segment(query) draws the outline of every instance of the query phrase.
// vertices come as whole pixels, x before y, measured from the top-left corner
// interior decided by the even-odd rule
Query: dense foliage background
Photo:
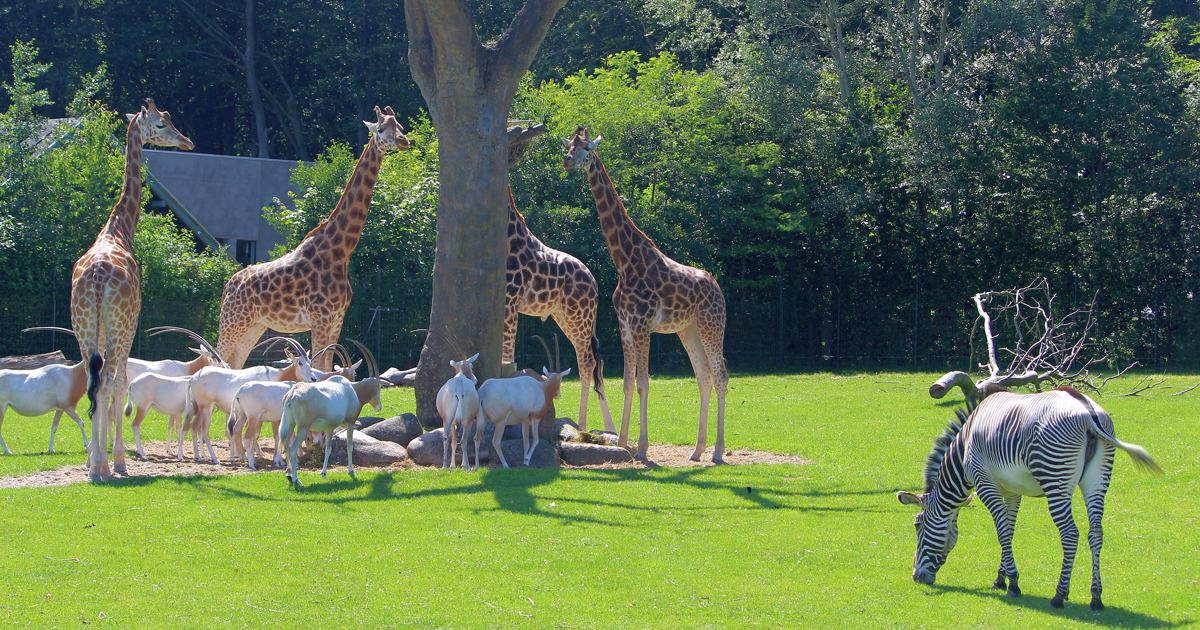
[[[976,293],[1048,277],[1064,310],[1098,296],[1100,341],[1122,358],[1149,362],[1200,360],[1195,299],[1200,93],[1196,90],[1198,15],[1195,2],[1139,2],[1134,0],[606,0],[568,3],[556,20],[512,111],[512,117],[544,121],[552,129],[510,176],[519,208],[546,242],[584,259],[608,295],[616,281],[583,174],[562,172],[560,138],[582,123],[604,138],[599,150],[632,217],[668,256],[712,271],[724,287],[731,316],[726,345],[734,368],[852,357],[903,361],[955,358],[964,367]],[[345,334],[376,340],[385,362],[404,367],[418,337],[404,331],[425,324],[437,188],[436,136],[407,70],[402,3],[394,0],[256,3],[255,1],[20,3],[0,8],[0,38],[7,43],[33,40],[51,66],[35,76],[23,69],[31,86],[46,90],[39,101],[10,91],[0,97],[7,127],[43,116],[63,116],[84,92],[95,113],[84,119],[113,121],[104,110],[131,111],[143,95],[153,95],[206,152],[317,160],[294,174],[302,194],[267,212],[292,244],[331,209],[366,137],[361,121],[377,103],[412,118],[414,149],[389,156],[352,270],[356,295]],[[120,159],[99,151],[103,142],[66,144],[38,160],[59,160],[68,173],[39,167],[8,176],[12,155],[22,153],[6,136],[4,191],[0,193],[0,281],[8,298],[3,309],[32,308],[46,286],[57,286],[112,205]],[[67,212],[36,206],[22,189],[55,186],[88,191],[70,204],[81,236],[53,234],[53,244],[27,226],[26,213]],[[522,2],[471,2],[484,39],[498,37]],[[602,302],[599,328],[610,366],[620,365],[615,314]],[[656,369],[687,369],[676,340],[656,339]],[[524,332],[550,332],[552,324],[523,322]],[[247,24],[254,25],[253,55],[246,55]],[[191,291],[198,305],[212,295],[198,288]],[[35,203],[64,197],[49,191]]]

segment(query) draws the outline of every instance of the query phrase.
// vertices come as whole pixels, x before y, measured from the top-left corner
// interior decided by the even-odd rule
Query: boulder
[[[411,413],[406,413],[372,424],[365,428],[362,432],[378,440],[392,442],[405,447],[414,439],[422,435],[424,431],[417,419],[416,415]]]
[[[427,432],[409,442],[407,449],[408,456],[414,463],[427,466],[441,466],[443,459],[443,447],[444,431],[441,427],[432,431]]]
[[[407,387],[413,387],[416,376],[417,368],[413,368],[401,371],[394,367],[390,367],[378,377],[391,382],[396,386]]]
[[[356,466],[369,467],[385,467],[404,460],[408,458],[408,454],[403,447],[393,443],[378,440],[361,432],[355,431],[354,436],[354,462]],[[333,449],[330,458],[330,465],[347,465],[347,457],[345,432],[340,431],[335,433],[332,442]],[[314,462],[306,452],[306,461],[312,461],[315,465],[319,466],[323,463],[324,453],[320,445],[309,448],[316,457]]]
[[[378,417],[361,417],[360,415],[355,424],[355,430],[360,431],[384,421],[386,418]]]
[[[576,423],[569,418],[559,418],[555,423],[554,435],[558,441],[612,446],[616,447],[619,439],[617,434],[605,431],[596,430],[581,432]]]
[[[569,442],[563,442],[559,444],[563,463],[572,466],[590,466],[615,463],[622,463],[632,461],[632,454],[626,449],[614,446],[585,443]]]
[[[561,466],[562,461],[557,444],[540,439],[535,449],[528,468],[557,468]],[[506,460],[510,468],[525,468],[522,439],[502,441],[501,446]],[[498,456],[492,462],[492,467],[501,467]]]

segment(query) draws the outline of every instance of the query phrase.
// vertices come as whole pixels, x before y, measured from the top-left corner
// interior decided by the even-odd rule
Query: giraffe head
[[[596,140],[590,140],[588,128],[584,126],[578,126],[572,138],[563,140],[567,153],[563,160],[563,168],[570,171],[578,167],[587,167],[591,162],[594,155],[594,150],[601,140],[602,136],[597,136]]]
[[[377,106],[373,109],[377,115],[377,122],[363,121],[373,135],[373,139],[379,148],[384,151],[396,149],[405,150],[410,147],[410,142],[404,133],[404,129],[398,121],[394,112],[389,105],[382,110]]]
[[[192,150],[194,146],[193,142],[176,129],[172,123],[169,112],[157,110],[152,98],[145,98],[146,103],[137,114],[125,114],[128,120],[137,124],[139,128],[143,142],[168,147],[176,147],[186,150]]]

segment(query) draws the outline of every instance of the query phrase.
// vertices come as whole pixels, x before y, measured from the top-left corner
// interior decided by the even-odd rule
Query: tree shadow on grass
[[[489,493],[497,506],[476,509],[476,514],[495,511],[545,517],[565,522],[616,525],[627,524],[555,510],[549,507],[576,505],[621,510],[631,514],[706,512],[715,513],[747,509],[818,513],[886,512],[881,503],[880,509],[819,504],[843,496],[890,495],[894,490],[843,491],[815,488],[794,490],[782,488],[779,483],[764,487],[745,486],[747,479],[721,474],[722,468],[694,467],[690,468],[620,469],[591,469],[580,475],[578,468],[569,474],[571,482],[612,487],[624,482],[641,482],[684,486],[698,492],[696,498],[713,497],[706,504],[686,498],[668,503],[623,500],[620,492],[584,492],[543,494],[536,489],[550,486],[564,477],[564,469],[488,469],[478,473],[448,471],[444,474],[457,476],[465,483],[444,487],[405,490],[413,475],[400,472],[371,472],[354,479],[340,473],[327,480],[312,480],[309,485],[280,494],[260,492],[230,483],[231,476],[136,477],[114,480],[101,487],[114,489],[168,483],[241,500],[306,502],[313,501],[342,506],[386,500],[408,500]],[[284,475],[279,473],[280,485],[287,484]],[[761,477],[754,477],[748,481],[755,484]]]
[[[1050,598],[1026,594],[1016,597],[1009,597],[1000,589],[977,589],[936,584],[928,587],[937,591],[967,594],[997,601],[1009,606],[1030,610],[1035,610],[1075,621],[1109,627],[1138,628],[1171,628],[1192,625],[1192,620],[1172,622],[1119,607],[1107,606],[1103,612],[1092,612],[1087,603],[1090,599],[1090,595],[1085,594],[1082,602],[1073,602],[1067,600],[1065,609],[1058,610],[1050,608]]]

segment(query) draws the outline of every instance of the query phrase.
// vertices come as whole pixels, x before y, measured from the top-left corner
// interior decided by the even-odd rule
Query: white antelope
[[[187,329],[168,326],[159,326],[146,331],[152,336],[166,332],[182,332],[197,341],[200,347],[190,349],[198,355],[190,361],[167,360],[149,361],[130,357],[127,361],[126,374],[127,389],[131,389],[133,381],[143,374],[150,373],[168,377],[183,377],[190,376],[207,366],[228,367],[218,354],[215,348],[201,336]],[[22,332],[37,331],[53,331],[75,336],[74,330],[55,326],[26,328]],[[173,415],[169,421],[167,441],[171,441],[177,426]],[[124,413],[127,418],[133,411],[134,403],[131,396],[127,396]],[[178,407],[180,400],[163,400],[161,406]],[[138,439],[138,453],[142,456],[142,450]]]
[[[190,394],[198,410],[190,426],[186,423],[178,438],[181,449],[184,435],[189,428],[192,432],[194,455],[199,462],[198,440],[202,440],[208,448],[212,463],[219,463],[209,437],[213,408],[216,407],[228,415],[232,409],[234,397],[241,386],[254,381],[285,381],[310,382],[314,379],[309,358],[303,347],[293,339],[286,337],[274,337],[263,342],[259,345],[283,342],[295,349],[297,354],[289,354],[291,361],[287,367],[256,366],[238,370],[208,366],[193,376],[190,385]]]
[[[127,418],[135,406],[138,411],[131,424],[134,434],[137,453],[140,458],[145,458],[140,436],[140,428],[148,411],[154,409],[169,416],[168,443],[177,426],[181,431],[176,454],[179,461],[183,461],[182,450],[182,427],[195,415],[195,408],[190,393],[191,376],[164,376],[149,371],[137,377],[130,382],[128,389],[129,402],[124,410]]]
[[[48,450],[52,454],[54,438],[62,413],[68,414],[80,427],[85,447],[89,444],[83,423],[76,411],[76,405],[86,392],[87,382],[87,363],[79,362],[72,366],[57,364],[30,370],[14,370],[0,369],[0,427],[10,406],[19,415],[34,417],[55,411]],[[0,445],[5,455],[11,453],[0,434]]]
[[[380,393],[384,387],[389,387],[393,384],[378,378],[378,371],[373,356],[359,344],[351,340],[364,351],[371,377],[353,384],[339,375],[319,383],[296,383],[285,396],[280,433],[288,464],[288,480],[298,486],[303,485],[298,478],[297,463],[300,446],[308,432],[324,433],[325,459],[321,474],[326,477],[334,430],[339,427],[346,427],[348,472],[353,477],[353,438],[354,424],[361,412],[362,407],[369,404],[378,412],[382,409]]]
[[[265,456],[258,441],[262,425],[271,424],[275,443],[273,465],[279,467],[284,463],[282,450],[280,446],[279,424],[282,419],[283,397],[295,382],[285,381],[281,382],[253,382],[240,386],[234,397],[234,402],[227,420],[227,434],[230,440],[231,464],[235,464],[239,457],[245,459],[250,469],[256,470],[255,456]],[[364,360],[352,364],[346,349],[339,344],[332,344],[314,355],[314,359],[327,350],[336,351],[345,367],[328,372],[313,369],[314,379],[318,382],[340,375],[353,383],[356,369]]]
[[[493,447],[504,468],[509,467],[501,449],[501,442],[505,426],[520,423],[522,428],[522,442],[524,450],[524,462],[527,466],[539,442],[538,427],[540,422],[552,406],[552,401],[559,396],[562,378],[570,373],[570,369],[560,372],[551,372],[544,366],[544,382],[529,376],[486,380],[478,391],[480,403],[475,440],[477,454],[482,438],[481,428],[486,419],[492,419],[495,425]],[[533,443],[529,446],[528,433],[532,427]]]

